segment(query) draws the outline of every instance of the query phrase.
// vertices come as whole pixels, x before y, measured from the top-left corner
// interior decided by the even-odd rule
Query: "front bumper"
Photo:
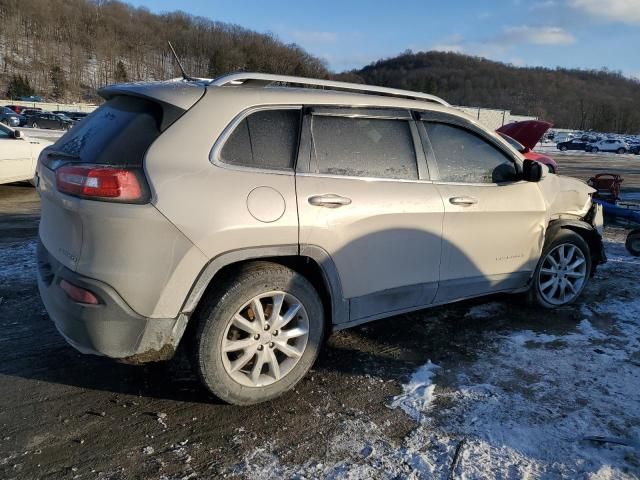
[[[38,265],[38,285],[41,297],[47,312],[58,330],[68,343],[82,353],[102,355],[135,363],[166,360],[172,357],[186,326],[187,317],[182,315],[174,319],[151,319],[139,315],[132,310],[113,288],[102,282],[82,276],[66,268],[51,255],[40,241],[37,249]],[[78,303],[69,298],[59,284],[63,279],[75,285],[93,292],[99,298],[99,305],[90,305]]]

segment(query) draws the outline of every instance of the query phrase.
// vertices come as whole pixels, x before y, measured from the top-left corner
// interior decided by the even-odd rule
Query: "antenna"
[[[188,81],[192,81],[195,80],[186,73],[184,68],[173,46],[169,40],[168,44],[175,59],[181,72],[183,79]]]

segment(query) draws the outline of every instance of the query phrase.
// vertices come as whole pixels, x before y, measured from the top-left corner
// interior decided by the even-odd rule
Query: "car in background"
[[[89,113],[85,112],[67,112],[68,117],[76,121],[79,121],[83,119],[89,115]]]
[[[0,184],[22,181],[32,181],[34,177],[38,157],[41,151],[48,146],[52,145],[52,142],[41,139],[30,138],[24,135],[24,132],[10,128],[4,125],[0,125]]]
[[[5,107],[0,107],[0,123],[1,123],[7,126],[13,127],[17,127],[20,123],[20,119],[18,115],[14,111],[9,108]]]
[[[591,143],[586,139],[581,139],[575,138],[568,141],[557,143],[557,149],[564,152],[565,151],[572,150],[585,151],[587,147]]]
[[[31,108],[23,105],[6,105],[6,107],[14,111],[15,113],[20,114],[21,114],[23,110]]]
[[[636,155],[640,155],[640,143],[636,144],[630,145],[629,153],[635,154]]]
[[[21,101],[30,102],[43,102],[43,101],[42,97],[34,95],[32,95],[30,96],[21,97],[19,100]]]
[[[623,154],[629,151],[630,149],[628,144],[622,140],[618,139],[608,138],[592,144],[589,144],[585,150],[588,152],[596,153],[597,152],[614,152],[618,154]]]
[[[528,121],[516,122],[504,125],[496,130],[510,145],[521,153],[526,158],[537,162],[546,165],[551,173],[557,173],[558,167],[557,162],[550,157],[533,151],[535,147],[545,134],[553,125],[548,122],[537,120],[526,120]]]
[[[62,117],[53,113],[45,112],[41,112],[28,117],[27,124],[33,128],[41,128],[67,130],[73,126],[73,121],[67,117]]]

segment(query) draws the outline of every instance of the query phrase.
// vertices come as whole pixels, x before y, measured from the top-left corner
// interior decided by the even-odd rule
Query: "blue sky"
[[[640,0],[448,0],[407,0],[385,1],[347,0],[298,1],[284,0],[183,0],[131,0],[132,5],[145,7],[156,13],[180,10],[196,15],[231,23],[262,32],[271,32],[284,42],[294,42],[313,54],[324,59],[332,70],[337,71],[360,67],[380,58],[392,56],[409,49],[416,51],[433,50],[456,51],[514,64],[555,67],[607,68],[640,78]]]

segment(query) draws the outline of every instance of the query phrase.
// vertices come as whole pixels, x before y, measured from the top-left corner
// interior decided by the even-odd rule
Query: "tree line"
[[[104,0],[0,0],[0,95],[26,89],[25,78],[31,90],[48,99],[60,101],[97,101],[96,89],[109,83],[142,80],[160,80],[179,76],[167,44],[168,40],[172,42],[189,74],[200,77],[214,77],[227,72],[245,70],[326,78],[329,74],[324,63],[294,44],[285,44],[270,34],[262,34],[237,26],[177,12],[157,15],[144,8],[135,8],[119,1]]]
[[[532,115],[552,122],[558,127],[575,129],[640,134],[640,82],[608,70],[553,69],[538,67],[520,67],[456,53],[440,52],[415,52],[408,51],[396,57],[381,60],[359,69],[341,74],[339,78],[357,82],[420,91],[437,95],[456,105],[490,108],[509,109],[515,114]]]

